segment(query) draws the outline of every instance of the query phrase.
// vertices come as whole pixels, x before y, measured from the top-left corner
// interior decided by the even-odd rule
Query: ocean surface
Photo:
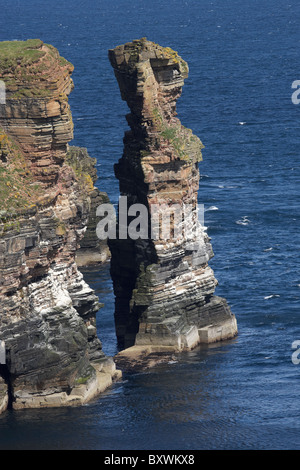
[[[121,157],[127,107],[121,100],[117,83],[107,57],[108,49],[140,37],[174,48],[190,65],[190,73],[178,104],[179,117],[204,143],[199,202],[205,205],[205,221],[215,254],[210,263],[219,282],[216,294],[226,297],[238,320],[239,336],[232,341],[183,353],[174,360],[144,373],[129,374],[93,402],[80,408],[7,412],[0,416],[0,449],[166,449],[300,449],[300,365],[292,363],[292,343],[300,339],[300,276],[299,272],[300,172],[300,151],[299,140],[300,106],[292,103],[292,82],[300,79],[299,57],[300,43],[300,4],[298,0],[136,0],[47,0],[0,0],[0,40],[38,38],[57,47],[62,55],[73,63],[75,88],[70,98],[75,127],[74,145],[84,146],[98,162],[99,186],[116,203],[118,198],[118,183],[114,176],[113,165]],[[85,277],[106,305],[97,316],[98,333],[107,354],[114,355],[117,351],[113,317],[114,301],[108,263],[101,268],[84,271]]]

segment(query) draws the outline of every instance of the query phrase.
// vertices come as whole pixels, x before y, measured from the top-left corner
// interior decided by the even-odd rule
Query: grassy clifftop
[[[0,42],[0,70],[3,71],[8,70],[6,71],[12,70],[19,65],[30,65],[36,62],[45,55],[45,52],[41,49],[43,45],[42,41],[38,39],[31,39],[26,41],[8,41]]]
[[[60,56],[56,48],[51,45],[46,44],[42,41],[38,39],[30,39],[26,41],[8,41],[0,42],[0,77],[5,83],[9,99],[20,99],[24,97],[49,97],[56,87],[63,70],[65,74],[70,74],[73,70],[73,65],[64,58]]]

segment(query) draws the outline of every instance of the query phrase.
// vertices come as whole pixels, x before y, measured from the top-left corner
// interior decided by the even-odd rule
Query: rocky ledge
[[[67,145],[73,136],[73,123],[67,98],[73,87],[71,76],[74,67],[59,55],[55,48],[39,40],[0,42],[0,77],[6,88],[6,104],[0,104],[0,301],[0,412],[11,406],[15,409],[83,404],[108,387],[119,374],[112,359],[105,356],[96,332],[96,313],[99,309],[98,297],[85,282],[75,263],[76,253],[86,230],[92,199],[97,192],[94,186],[94,178],[74,160],[78,150],[71,152]]]
[[[171,48],[164,48],[144,38],[117,47],[109,52],[109,58],[119,85],[122,99],[127,102],[131,112],[126,116],[130,129],[125,133],[123,156],[115,166],[115,173],[120,183],[120,194],[127,197],[128,206],[139,203],[147,207],[150,215],[155,204],[164,208],[157,225],[160,229],[169,209],[177,205],[185,214],[185,208],[190,208],[184,220],[184,229],[172,237],[152,237],[153,220],[149,220],[150,228],[146,237],[111,240],[109,244],[112,253],[111,270],[116,300],[115,305],[115,319],[117,335],[122,352],[115,358],[121,362],[140,362],[145,355],[190,349],[201,343],[207,343],[233,338],[237,333],[237,322],[225,299],[214,295],[217,282],[208,263],[213,254],[209,237],[198,219],[197,202],[199,183],[198,163],[202,160],[202,143],[190,130],[184,127],[176,116],[176,102],[180,95],[184,81],[188,76],[188,64]],[[174,235],[176,227],[175,216],[171,216],[171,225]]]

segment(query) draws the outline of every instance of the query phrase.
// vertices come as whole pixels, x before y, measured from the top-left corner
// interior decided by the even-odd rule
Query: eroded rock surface
[[[6,362],[0,365],[0,412],[10,406],[16,409],[34,407],[70,405],[84,403],[111,384],[113,377],[117,375],[114,363],[103,354],[101,343],[96,334],[96,313],[99,308],[98,298],[93,291],[85,282],[75,263],[75,256],[85,232],[91,205],[91,195],[94,190],[93,177],[84,171],[76,171],[66,159],[68,144],[73,135],[73,125],[67,97],[73,87],[71,76],[73,66],[59,55],[56,49],[36,39],[24,42],[0,43],[0,78],[6,85],[6,105],[0,105],[0,292],[0,341],[5,342]]]
[[[87,224],[87,228],[83,238],[80,242],[80,247],[76,253],[76,262],[77,266],[82,267],[99,264],[109,260],[110,258],[110,253],[106,239],[104,240],[98,238],[96,230],[98,222],[102,219],[97,214],[97,208],[101,205],[110,203],[107,193],[101,191],[97,188],[93,186],[96,182],[98,178],[97,174],[96,165],[97,162],[95,158],[91,158],[87,153],[87,149],[78,147],[71,146],[68,150],[67,155],[67,161],[79,176],[86,175],[86,177],[90,177],[92,181],[92,188],[89,194],[91,202],[89,216]]]
[[[137,203],[145,204],[150,214],[154,205],[166,205],[168,209],[175,204],[181,206],[183,214],[185,208],[190,208],[184,220],[186,227],[173,237],[156,239],[148,233],[148,238],[110,240],[110,248],[112,253],[111,270],[116,300],[115,313],[116,331],[121,347],[130,349],[119,354],[123,357],[140,356],[145,351],[151,352],[190,349],[201,342],[207,343],[234,337],[237,333],[236,320],[225,299],[213,295],[217,282],[208,263],[213,254],[210,239],[197,218],[197,193],[199,185],[198,163],[202,160],[202,143],[190,130],[184,127],[176,116],[176,101],[180,96],[183,84],[188,75],[188,65],[177,53],[169,48],[164,48],[143,38],[117,47],[109,52],[109,58],[120,88],[122,99],[127,102],[131,112],[126,117],[131,130],[125,132],[123,156],[115,166],[115,173],[120,183],[120,194],[128,197],[128,206]],[[175,223],[173,218],[173,231]]]

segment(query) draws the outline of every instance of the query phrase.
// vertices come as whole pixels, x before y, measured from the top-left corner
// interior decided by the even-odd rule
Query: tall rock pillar
[[[109,240],[112,255],[111,270],[115,295],[115,319],[117,336],[122,348],[152,346],[156,351],[165,349],[179,351],[192,348],[200,342],[208,343],[234,337],[237,333],[236,320],[225,299],[213,295],[217,282],[208,263],[213,254],[209,238],[199,220],[197,209],[199,178],[198,162],[202,160],[201,150],[203,146],[199,138],[193,135],[192,131],[184,127],[176,116],[176,103],[188,74],[188,64],[171,48],[164,48],[143,38],[117,47],[109,52],[109,58],[119,85],[122,99],[127,102],[131,112],[126,116],[130,129],[125,133],[123,156],[115,166],[115,173],[119,181],[121,196],[126,196],[128,205],[143,204],[149,212],[148,230],[136,239],[119,235],[118,240]],[[163,231],[169,224],[170,231],[168,235]],[[128,225],[133,221],[128,217]]]

